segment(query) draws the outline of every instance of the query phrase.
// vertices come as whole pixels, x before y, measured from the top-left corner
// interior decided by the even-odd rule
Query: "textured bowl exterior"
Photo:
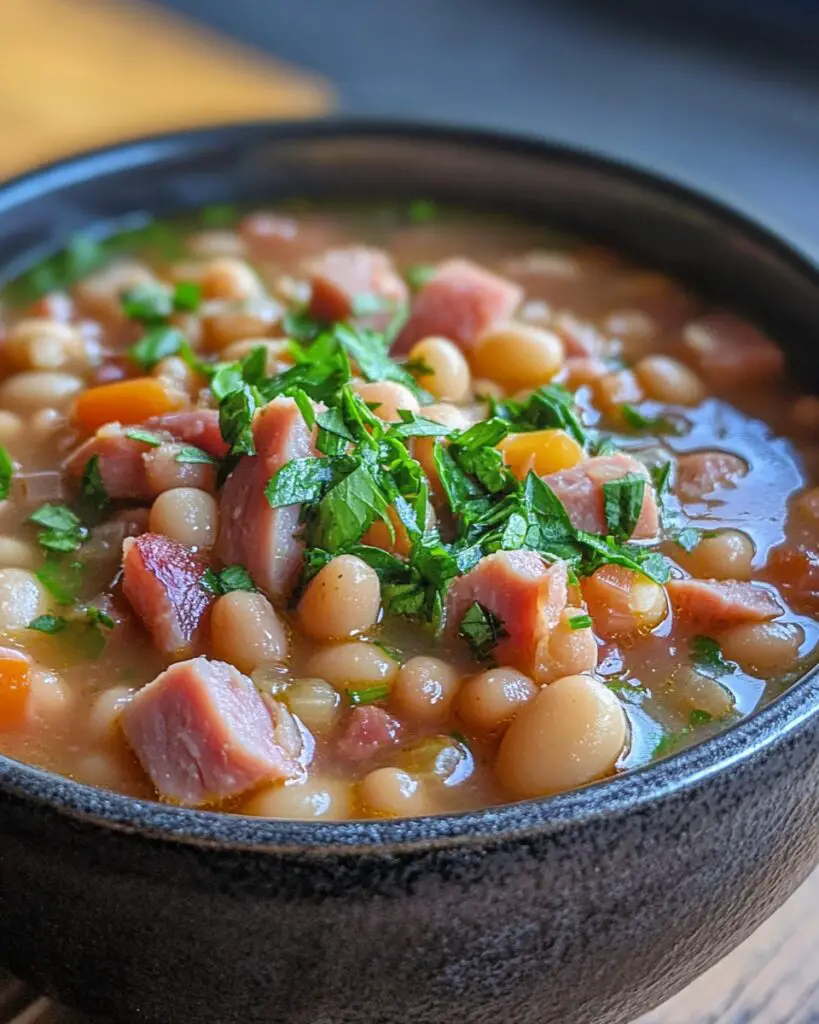
[[[765,709],[715,739],[646,769],[563,796],[459,816],[393,822],[291,823],[187,811],[133,800],[85,787],[0,757],[0,962],[50,994],[105,1019],[128,1024],[485,1024],[623,1024],[672,994],[734,947],[797,887],[819,859],[819,680],[814,672]],[[804,347],[819,320],[819,287],[814,268],[770,236],[713,203],[631,171],[543,144],[434,129],[328,125],[256,126],[178,135],[95,154],[0,189],[0,266],[92,221],[245,197],[363,187],[375,181],[383,191],[496,203],[502,192],[536,215],[594,228],[623,245],[677,271],[728,295],[752,294],[754,310],[790,344],[795,364],[811,368]]]

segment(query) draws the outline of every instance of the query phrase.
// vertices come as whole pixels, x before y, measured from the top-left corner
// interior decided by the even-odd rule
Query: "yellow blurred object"
[[[498,447],[502,452],[506,463],[519,479],[524,479],[531,469],[540,476],[570,468],[582,461],[584,456],[583,448],[573,438],[561,429],[546,429],[538,431],[510,435],[501,442]]]
[[[4,144],[0,153],[0,177],[71,152],[146,133],[247,118],[312,116],[324,113],[332,106],[333,90],[320,79],[236,44],[187,20],[134,0],[1,0],[0,5],[0,118],[4,126]]]

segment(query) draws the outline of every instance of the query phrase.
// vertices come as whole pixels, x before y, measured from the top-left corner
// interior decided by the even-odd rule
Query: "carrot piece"
[[[125,425],[139,424],[151,417],[165,414],[182,408],[187,402],[186,396],[171,389],[158,378],[142,377],[92,387],[81,394],[75,403],[73,416],[76,424],[83,430],[90,433],[110,422],[118,422]]]
[[[25,722],[30,691],[30,660],[22,653],[10,648],[0,647],[0,732],[20,728]]]

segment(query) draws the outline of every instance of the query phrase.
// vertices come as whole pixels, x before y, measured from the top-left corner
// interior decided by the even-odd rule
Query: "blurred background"
[[[7,130],[0,154],[0,175],[74,148],[152,129],[245,116],[310,116],[334,110],[451,119],[548,135],[653,167],[717,194],[770,221],[782,223],[809,248],[819,253],[819,207],[813,196],[819,157],[819,1],[811,0],[436,0],[2,0],[0,7],[0,112]]]

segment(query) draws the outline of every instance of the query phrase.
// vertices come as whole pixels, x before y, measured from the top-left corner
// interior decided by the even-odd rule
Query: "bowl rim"
[[[320,821],[271,819],[171,806],[92,787],[0,754],[0,793],[91,826],[164,842],[275,854],[323,855],[329,852],[383,856],[420,849],[492,845],[539,836],[553,836],[580,824],[642,812],[656,800],[681,796],[724,773],[762,761],[819,715],[819,664],[769,703],[720,733],[664,759],[566,793],[462,813],[403,819]],[[809,247],[768,217],[752,215],[724,203],[711,194],[631,163],[544,137],[496,129],[459,126],[433,120],[334,117],[314,120],[251,120],[142,136],[87,150],[42,165],[0,183],[0,214],[45,194],[117,170],[158,163],[175,155],[195,156],[213,147],[262,140],[367,138],[463,143],[478,150],[514,152],[589,168],[689,204],[754,239],[819,289],[819,265],[809,254]]]

